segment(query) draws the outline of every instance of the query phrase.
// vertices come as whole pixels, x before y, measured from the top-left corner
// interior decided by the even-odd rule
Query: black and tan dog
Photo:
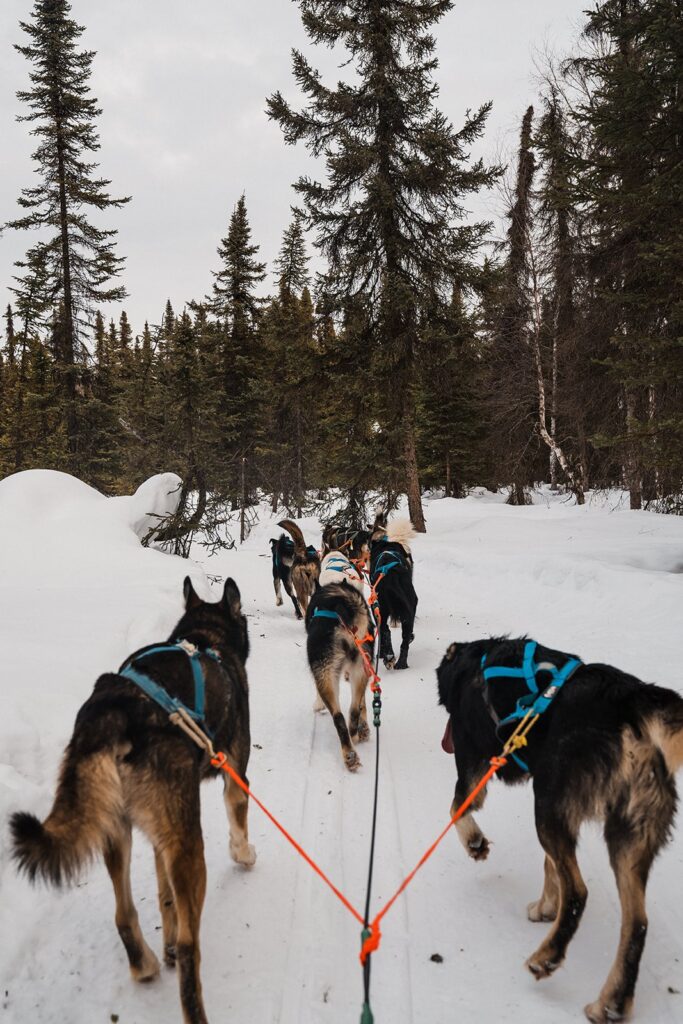
[[[543,694],[561,678],[557,673],[572,671],[529,734],[528,745],[498,773],[506,784],[533,778],[537,835],[545,853],[545,879],[542,894],[527,910],[530,921],[553,921],[552,928],[526,965],[538,980],[547,977],[560,966],[583,913],[588,893],[576,860],[577,837],[584,820],[603,820],[604,834],[621,902],[621,932],[616,958],[598,998],[586,1007],[586,1016],[596,1024],[624,1020],[630,1012],[647,928],[645,889],[652,861],[670,836],[677,800],[674,774],[683,764],[683,699],[673,691],[643,682],[609,665],[576,663],[567,655],[524,640],[492,639],[450,646],[437,672],[439,698],[450,714],[443,747],[454,753],[457,770],[454,805],[458,806],[483,775],[491,757],[501,751],[501,739],[507,738],[525,707],[537,699],[533,685]],[[472,859],[485,859],[490,845],[469,812],[455,824],[461,841]],[[530,687],[523,676],[533,670],[535,681]],[[483,791],[472,807],[482,807]]]
[[[366,693],[368,678],[363,660],[353,635],[361,639],[373,636],[373,625],[369,609],[362,594],[355,586],[343,581],[330,583],[316,589],[306,612],[307,653],[317,692],[314,710],[326,708],[332,716],[340,741],[344,763],[349,770],[355,771],[361,764],[352,742],[369,740],[369,728],[367,722]],[[348,727],[340,706],[339,688],[342,675],[350,681],[352,693]],[[372,657],[372,640],[368,639],[364,646],[367,656]]]
[[[414,638],[414,625],[418,600],[413,583],[413,561],[409,543],[414,535],[414,530],[409,520],[399,519],[388,523],[386,513],[379,512],[370,533],[370,581],[376,591],[381,618],[380,633],[380,655],[386,668],[399,670],[408,668],[407,656],[410,644]],[[398,661],[395,656],[392,643],[390,626],[400,624],[403,633]]]
[[[270,540],[273,554],[273,574],[277,605],[282,603],[279,585],[281,579],[286,591],[293,601],[296,617],[302,620],[320,572],[320,558],[315,548],[306,546],[302,531],[298,525],[291,520],[284,520],[276,524],[291,534],[295,550],[287,550],[286,539],[283,535],[278,541]]]
[[[11,820],[14,858],[31,879],[41,878],[55,886],[76,881],[81,869],[102,853],[115,890],[117,928],[127,953],[133,979],[147,982],[159,974],[159,961],[143,938],[130,888],[131,827],[141,828],[154,847],[166,964],[178,966],[181,1003],[185,1024],[206,1024],[199,972],[199,926],[206,885],[206,874],[200,818],[200,780],[217,774],[206,756],[130,678],[111,672],[98,678],[91,696],[78,712],[73,735],[64,755],[53,808],[43,823],[29,813],[15,813]],[[237,585],[228,579],[221,601],[208,604],[198,598],[188,577],[185,581],[185,612],[165,645],[146,656],[144,648],[127,662],[191,708],[195,684],[190,654],[194,653],[204,676],[205,726],[213,733],[215,748],[225,752],[231,765],[244,779],[250,751],[248,684],[245,669],[249,640]],[[236,862],[251,867],[256,857],[247,835],[248,797],[224,774],[224,797],[230,829],[230,853]]]

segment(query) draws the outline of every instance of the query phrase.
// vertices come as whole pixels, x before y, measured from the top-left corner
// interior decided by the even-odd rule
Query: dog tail
[[[277,525],[288,532],[291,536],[294,542],[296,555],[302,558],[307,558],[305,539],[299,526],[291,520],[287,519],[278,523]]]
[[[415,537],[416,533],[410,520],[406,518],[402,518],[391,521],[387,526],[387,536],[389,541],[400,543],[408,553],[410,551],[410,541]]]
[[[120,833],[124,817],[124,798],[114,749],[100,750],[85,756],[75,751],[74,738],[66,751],[62,764],[56,795],[51,812],[43,823],[31,813],[16,812],[10,820],[13,854],[20,870],[27,874],[32,883],[39,878],[57,887],[75,882],[82,869]]]

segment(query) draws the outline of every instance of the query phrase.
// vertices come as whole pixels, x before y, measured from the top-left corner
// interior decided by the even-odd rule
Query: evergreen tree
[[[27,212],[8,226],[19,229],[46,229],[51,236],[31,248],[18,266],[25,272],[18,285],[27,296],[37,281],[41,283],[35,314],[44,320],[46,296],[60,311],[59,352],[69,453],[74,461],[79,443],[77,408],[78,396],[79,326],[89,319],[93,303],[119,300],[125,295],[124,288],[111,282],[119,275],[123,260],[114,254],[114,230],[97,228],[88,217],[89,210],[105,211],[122,206],[128,198],[112,199],[108,193],[109,181],[95,176],[97,165],[87,158],[100,148],[95,122],[100,113],[95,99],[88,94],[94,52],[76,49],[83,30],[70,16],[71,7],[67,0],[35,0],[31,22],[20,23],[30,42],[15,48],[31,63],[31,89],[18,92],[18,97],[30,111],[17,120],[29,122],[40,143],[33,156],[40,179],[39,185],[23,189],[18,203]]]
[[[620,453],[632,508],[640,508],[643,498],[679,489],[683,480],[683,399],[680,382],[683,378],[683,302],[679,296],[683,248],[680,226],[683,215],[683,106],[681,102],[681,68],[683,64],[683,7],[679,0],[604,0],[589,12],[585,35],[594,47],[569,65],[589,94],[577,111],[578,126],[590,136],[591,150],[577,168],[581,196],[586,204],[592,227],[587,256],[596,272],[597,296],[605,327],[612,335],[611,369],[620,389],[619,404],[623,412],[622,424],[601,440]]]
[[[227,235],[217,249],[223,265],[214,275],[213,295],[206,301],[217,322],[219,330],[216,341],[220,349],[220,375],[217,383],[220,393],[220,441],[225,469],[223,484],[232,494],[234,504],[243,490],[242,479],[248,492],[252,491],[255,481],[253,459],[263,412],[263,397],[260,385],[263,367],[259,327],[261,301],[256,294],[256,288],[265,277],[265,264],[256,259],[260,247],[252,242],[245,198],[242,194],[231,216]],[[247,459],[245,473],[241,469]]]
[[[428,29],[452,7],[452,0],[299,0],[304,26],[313,41],[328,46],[343,45],[349,54],[358,79],[328,89],[303,55],[294,51],[293,74],[309,102],[302,112],[294,111],[278,91],[268,101],[268,114],[280,123],[287,143],[305,142],[313,154],[326,157],[327,183],[302,178],[294,185],[304,200],[308,224],[317,230],[317,244],[330,263],[327,290],[340,311],[359,296],[372,312],[381,373],[387,384],[380,393],[387,398],[385,416],[388,432],[402,458],[411,517],[416,528],[424,531],[415,443],[415,368],[420,340],[420,313],[448,301],[453,281],[464,289],[476,275],[473,259],[487,226],[453,226],[463,215],[462,198],[493,181],[494,173],[478,162],[468,166],[467,148],[481,135],[490,105],[485,105],[456,132],[434,105],[436,95],[434,41]]]

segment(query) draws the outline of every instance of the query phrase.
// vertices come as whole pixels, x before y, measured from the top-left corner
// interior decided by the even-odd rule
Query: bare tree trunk
[[[296,411],[297,456],[297,514],[300,519],[302,515],[303,493],[303,468],[302,445],[301,418],[301,413],[300,402],[297,402]]]
[[[412,420],[404,428],[404,453],[406,486],[410,519],[415,530],[419,533],[426,533],[426,526],[422,506],[416,451],[414,428]]]
[[[642,508],[642,479],[636,451],[635,437],[637,420],[636,411],[637,400],[635,391],[631,388],[627,388],[625,396],[627,447],[624,467],[625,477],[625,483],[630,495],[630,509],[637,510]]]
[[[241,458],[241,496],[240,519],[240,543],[243,543],[246,538],[246,506],[247,500],[246,477],[246,455]]]
[[[579,505],[585,504],[585,497],[583,487],[583,470],[580,466],[578,473],[574,472],[567,459],[562,448],[554,437],[547,431],[546,412],[546,394],[541,352],[540,335],[542,318],[537,274],[533,256],[533,247],[529,238],[529,251],[533,290],[534,320],[531,337],[535,363],[538,393],[538,428],[540,436],[547,445],[561,467],[567,479]]]
[[[451,469],[450,451],[446,455],[446,476],[445,495],[448,497],[452,496]]]
[[[550,434],[554,441],[556,440],[557,432],[557,331],[553,331],[552,354],[551,391],[550,428]],[[557,491],[557,457],[554,450],[550,449],[550,484],[553,491]]]

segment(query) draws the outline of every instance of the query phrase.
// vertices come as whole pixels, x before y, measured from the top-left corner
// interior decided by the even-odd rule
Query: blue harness
[[[372,583],[374,584],[379,576],[385,576],[391,570],[396,567],[403,567],[405,563],[400,557],[397,552],[387,550],[381,552],[372,571]]]
[[[482,655],[481,663],[482,673],[485,683],[495,678],[505,678],[524,679],[529,692],[518,699],[515,710],[503,719],[499,719],[485,694],[488,709],[496,722],[496,733],[503,726],[522,719],[528,714],[539,715],[546,711],[565,683],[582,664],[578,658],[569,658],[560,669],[551,662],[535,662],[535,654],[538,644],[534,641],[526,641],[521,669],[504,666],[486,666],[486,654]],[[551,683],[541,691],[536,678],[539,672],[547,672],[551,677]],[[519,756],[512,752],[511,756],[524,771],[528,772],[529,768]]]
[[[285,547],[287,555],[293,555],[295,548],[294,541],[290,539],[285,538]],[[310,545],[306,548],[306,552],[309,558],[317,557],[318,553],[314,545]],[[273,550],[275,565],[279,568],[281,564],[277,545],[275,545]]]
[[[316,608],[311,617],[314,618],[322,618],[335,620],[339,622],[348,629],[350,629],[339,614],[334,611],[326,609]],[[372,614],[370,616],[370,627],[369,631],[373,638],[376,634],[376,627],[375,627]]]
[[[330,571],[343,573],[350,569],[355,572],[359,580],[362,580],[362,575],[354,564],[342,554],[337,555],[331,555],[327,560],[325,566],[325,571]]]
[[[201,650],[183,639],[175,643],[168,643],[151,647],[133,656],[119,669],[118,674],[135,683],[144,693],[158,704],[170,715],[182,709],[213,739],[213,733],[208,729],[205,719],[205,678],[201,660],[205,655],[220,664],[220,657],[216,651],[210,648]],[[194,683],[194,709],[189,708],[178,698],[173,697],[160,685],[143,672],[133,667],[140,661],[155,654],[182,651],[190,660]]]

